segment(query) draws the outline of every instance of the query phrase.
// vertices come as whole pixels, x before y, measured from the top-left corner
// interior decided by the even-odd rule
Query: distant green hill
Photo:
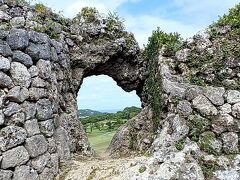
[[[87,117],[97,115],[104,114],[101,112],[89,109],[81,109],[79,110],[78,111],[79,117]]]
[[[81,114],[80,113],[80,117],[81,121],[83,124],[94,123],[102,121],[113,121],[128,120],[132,118],[138,114],[141,110],[141,108],[133,107],[126,107],[123,111],[119,111],[115,113],[102,113],[97,111],[89,110],[78,110],[81,112],[85,112]],[[82,116],[82,120],[81,118]]]

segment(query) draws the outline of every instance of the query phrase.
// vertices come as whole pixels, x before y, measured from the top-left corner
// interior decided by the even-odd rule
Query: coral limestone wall
[[[23,1],[0,1],[0,126],[0,179],[25,179],[52,179],[59,171],[59,162],[67,160],[76,152],[91,156],[93,152],[89,144],[85,133],[77,115],[77,109],[76,96],[84,77],[92,75],[105,74],[111,76],[125,91],[137,90],[141,97],[141,88],[139,84],[141,80],[141,62],[137,56],[139,49],[132,35],[124,31],[121,23],[114,17],[102,17],[93,9],[84,9],[77,17],[72,20],[65,19],[59,15],[55,14],[41,3],[31,7]]]

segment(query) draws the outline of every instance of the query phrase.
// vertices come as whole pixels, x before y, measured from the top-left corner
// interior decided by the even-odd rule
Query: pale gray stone
[[[12,51],[8,44],[4,41],[1,41],[0,39],[0,54],[6,57],[9,56],[13,55],[12,54]]]
[[[220,106],[224,104],[224,100],[223,96],[225,92],[225,89],[221,87],[220,88],[212,87],[208,87],[205,93],[203,94],[215,105]]]
[[[25,23],[25,18],[23,17],[15,17],[10,20],[10,25],[15,28],[20,28],[24,27]]]
[[[178,105],[177,106],[178,109],[180,113],[181,114],[185,117],[188,117],[192,112],[191,103],[187,102],[189,101],[183,100],[185,101],[180,101]]]
[[[0,109],[1,109],[5,106],[6,94],[4,90],[0,90]]]
[[[230,90],[228,91],[227,91],[226,95],[226,99],[229,104],[234,104],[240,102],[240,92],[236,90]]]
[[[0,132],[0,138],[1,142],[0,145],[0,149],[3,151],[5,151],[9,149],[17,146],[18,145],[23,144],[26,138],[27,138],[27,134],[25,130],[26,129],[20,128],[22,127],[12,126],[12,125],[1,129]]]
[[[13,175],[13,172],[9,170],[4,170],[0,169],[0,180],[11,180]]]
[[[26,130],[29,138],[30,137],[41,133],[40,132],[40,131],[38,123],[36,119],[31,119],[33,120],[29,120],[25,122],[24,127]]]
[[[47,35],[46,34],[33,31],[30,31],[29,33],[30,41],[31,41],[35,43],[41,44],[45,44],[49,42],[49,39]]]
[[[12,79],[4,73],[0,71],[0,87],[3,88],[9,88],[9,89],[13,87],[14,85]]]
[[[41,88],[47,88],[49,85],[50,84],[46,81],[38,77],[34,77],[36,78],[33,78],[32,85],[32,87]]]
[[[53,154],[51,154],[51,159],[49,165],[48,163],[48,167],[52,169],[54,175],[57,175],[59,172],[59,157],[57,153]]]
[[[240,103],[237,103],[233,105],[232,108],[232,115],[237,118],[240,119]]]
[[[24,165],[22,166],[16,167],[13,177],[13,180],[39,180],[39,177],[36,171],[30,168],[29,166]]]
[[[29,89],[29,99],[35,101],[36,101],[43,98],[47,98],[49,94],[48,95],[48,90],[44,88],[37,88],[33,87]]]
[[[238,171],[234,169],[229,169],[231,170],[220,170],[216,172],[215,171],[215,176],[217,180],[238,180],[240,179],[240,175]]]
[[[59,127],[54,134],[54,139],[56,140],[57,148],[57,152],[59,155],[60,160],[63,161],[70,159],[71,156],[70,147],[69,139],[67,131],[64,128],[60,127]]]
[[[41,174],[39,174],[39,180],[52,180],[54,178],[53,171],[49,168],[45,168]]]
[[[219,113],[222,114],[230,114],[232,111],[232,106],[229,104],[227,103],[219,107]]]
[[[3,125],[5,120],[3,110],[0,110],[0,125]]]
[[[37,113],[36,115],[37,119],[42,121],[47,120],[53,118],[52,104],[50,100],[48,99],[42,99],[38,101],[37,104]]]
[[[185,96],[188,101],[190,101],[197,97],[199,95],[204,93],[204,91],[202,87],[190,87],[192,88],[188,88],[185,92]]]
[[[54,127],[54,123],[53,119],[49,119],[49,120],[39,122],[39,125],[41,133],[45,135],[47,137],[51,137],[54,133],[55,129]]]
[[[24,124],[25,120],[25,114],[23,113],[17,113],[8,118],[7,122],[5,123],[8,125],[13,125],[22,126]]]
[[[11,68],[10,70],[14,84],[19,86],[28,88],[30,86],[31,80],[31,76],[26,67],[22,64],[18,62],[12,62],[11,64]]]
[[[41,173],[44,169],[51,159],[51,157],[49,153],[48,152],[31,160],[30,165],[31,163],[31,167],[32,167],[39,173]]]
[[[0,56],[0,70],[4,72],[8,71],[10,68],[10,61],[8,60],[9,59],[2,56]]]
[[[178,50],[180,51],[176,52],[176,55],[175,55],[178,61],[182,62],[186,62],[187,61],[187,57],[190,50],[188,49],[181,49],[183,50]]]
[[[228,114],[221,114],[219,117],[214,120],[212,124],[213,130],[215,133],[220,134],[229,130],[233,130],[235,128],[235,124],[234,120],[232,116]]]
[[[25,113],[26,119],[27,120],[35,118],[36,110],[36,104],[34,103],[30,103],[32,102],[25,101],[25,102],[21,104],[22,111]]]
[[[34,66],[31,66],[28,70],[31,76],[31,77],[35,77],[38,76],[39,72],[39,71],[37,67],[33,65]]]
[[[48,152],[51,153],[55,153],[57,149],[56,142],[54,138],[49,138],[47,139],[48,143]]]
[[[7,41],[8,43],[11,48],[12,49],[14,50],[19,49],[23,49],[27,47],[29,43],[29,39],[27,31],[22,29],[13,29],[12,31],[11,29],[9,36],[8,34]]]
[[[238,135],[235,133],[231,132],[227,132],[227,133],[222,134],[223,145],[223,149],[226,154],[232,154],[239,153],[238,142]]]
[[[0,19],[3,20],[7,21],[11,19],[11,16],[10,16],[6,13],[2,11],[0,11]]]
[[[25,147],[28,151],[31,157],[33,157],[33,158],[43,154],[47,151],[48,147],[47,141],[46,140],[43,135],[37,135],[26,139],[25,143]]]
[[[21,111],[21,106],[19,104],[12,102],[10,103],[9,103],[5,109],[3,111],[5,116],[9,117]]]
[[[19,146],[19,147],[14,148],[3,153],[3,157],[1,165],[1,168],[6,169],[12,167],[20,166],[21,165],[26,163],[29,159],[29,155],[27,151],[23,146]]]
[[[24,87],[22,89],[20,86],[16,86],[10,90],[7,95],[7,98],[11,101],[19,103],[24,102],[27,98],[28,100],[29,94],[29,93],[28,89]]]
[[[163,80],[162,78],[163,89],[166,93],[170,94],[171,97],[174,97],[183,98],[185,94],[185,89],[182,87],[181,87],[179,83],[175,82],[173,82],[165,78]]]
[[[40,59],[37,63],[36,67],[37,66],[39,70],[39,77],[41,77],[43,79],[49,79],[51,76],[51,63],[50,61],[46,61],[42,59]]]
[[[195,108],[204,116],[214,116],[218,114],[218,112],[215,106],[203,95],[200,95],[195,98],[194,98],[192,103],[193,103],[194,108]]]

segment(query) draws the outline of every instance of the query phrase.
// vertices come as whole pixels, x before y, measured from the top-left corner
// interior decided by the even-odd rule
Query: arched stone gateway
[[[139,48],[132,34],[125,31],[122,24],[117,16],[113,15],[102,17],[94,9],[84,8],[78,16],[70,21],[54,13],[42,4],[38,4],[33,8],[21,0],[1,0],[0,5],[0,180],[52,179],[59,171],[59,162],[70,159],[74,152],[91,156],[93,152],[90,146],[83,128],[77,116],[77,105],[76,98],[82,82],[83,78],[93,75],[105,74],[111,77],[126,91],[136,90],[141,100],[143,109],[139,115],[131,120],[116,133],[108,150],[113,155],[118,156],[149,150],[153,156],[140,166],[138,177],[149,179],[192,179],[200,180],[207,179],[240,179],[239,173],[240,99],[239,86],[240,82],[239,69],[239,26],[232,20],[238,18],[240,7],[238,6],[220,21],[210,27],[207,31],[197,34],[190,42],[176,42],[172,37],[159,31],[155,31],[150,41],[148,60],[142,60],[139,56]],[[174,45],[169,49],[165,46],[157,46],[161,41],[161,37],[166,37],[172,40],[168,45]],[[136,167],[131,173],[132,167],[128,167],[123,173],[130,176],[122,179],[132,179],[136,174]],[[158,42],[153,42],[156,37]]]
[[[115,16],[103,18],[93,9],[83,9],[82,14],[71,20],[62,18],[43,5],[39,4],[32,8],[23,1],[8,0],[0,2],[1,9],[0,14],[0,107],[0,160],[1,164],[0,171],[0,179],[39,179],[50,179],[58,173],[59,160],[63,161],[71,158],[72,153],[78,152],[88,156],[93,154],[85,133],[77,115],[77,104],[76,97],[84,77],[103,74],[110,76],[126,91],[136,90],[139,97],[143,99],[142,94],[144,79],[144,62],[138,57],[139,48],[133,36],[125,31],[122,24]]]

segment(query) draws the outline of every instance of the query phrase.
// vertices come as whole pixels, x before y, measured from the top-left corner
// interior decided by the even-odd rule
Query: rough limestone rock
[[[15,167],[26,163],[29,159],[29,155],[27,151],[23,146],[19,146],[19,147],[14,148],[3,153],[3,157],[1,165],[1,168],[6,169],[11,167]]]
[[[235,90],[229,90],[226,95],[227,102],[230,104],[234,104],[240,102],[240,92]]]
[[[225,54],[227,48],[223,45],[229,42],[238,48],[238,36],[232,37],[231,26],[218,27],[211,33],[207,30],[200,32],[178,49],[176,53],[170,53],[165,46],[156,53],[154,71],[151,71],[151,61],[142,57],[140,53],[140,49],[132,34],[125,31],[122,23],[115,19],[107,18],[90,9],[85,9],[93,14],[82,12],[72,19],[65,19],[44,6],[34,7],[27,5],[24,1],[14,0],[0,0],[0,133],[0,179],[31,180],[52,180],[59,172],[59,163],[69,160],[76,153],[83,155],[90,156],[94,154],[78,116],[77,107],[77,94],[82,85],[83,79],[90,76],[103,74],[112,77],[122,89],[128,92],[135,90],[141,100],[143,109],[140,114],[127,122],[115,135],[108,150],[112,156],[132,155],[136,153],[152,154],[141,167],[147,170],[143,173],[139,173],[132,179],[194,179],[198,180],[207,179],[239,179],[240,175],[239,170],[239,142],[240,124],[239,57],[232,57],[235,53]],[[151,77],[154,77],[154,86],[149,85],[152,81]],[[148,92],[154,88],[154,95]]]
[[[0,149],[3,151],[5,151],[9,149],[17,146],[23,144],[26,139],[27,135],[26,130],[20,127],[10,125],[6,127],[1,129],[0,132],[0,140],[1,138]]]
[[[45,139],[43,135],[37,135],[26,139],[25,144],[25,146],[28,151],[30,156],[32,157],[36,157],[46,152],[48,148],[46,139]]]
[[[217,115],[217,111],[216,107],[214,107],[210,101],[204,96],[202,95],[197,96],[194,100],[193,98],[193,104],[194,108],[195,108],[204,116],[212,116]]]
[[[11,180],[11,178],[13,174],[13,172],[8,170],[2,170],[1,168],[0,173],[0,179],[5,180]]]
[[[22,165],[24,166],[21,166],[17,167],[15,171],[13,176],[13,180],[38,180],[39,178],[39,177],[36,171],[32,170],[29,166]]]
[[[27,69],[28,68],[20,63],[16,62],[12,62],[11,64],[11,68],[10,72],[12,76],[13,81],[15,85],[19,85],[19,86],[28,88],[29,87],[31,82],[31,78],[30,74]]]
[[[12,50],[23,49],[27,47],[29,42],[29,39],[27,31],[22,29],[13,29],[13,31],[12,29],[7,37],[7,42]]]
[[[10,68],[10,63],[8,59],[3,57],[4,56],[0,56],[0,70],[4,72],[8,71]]]

